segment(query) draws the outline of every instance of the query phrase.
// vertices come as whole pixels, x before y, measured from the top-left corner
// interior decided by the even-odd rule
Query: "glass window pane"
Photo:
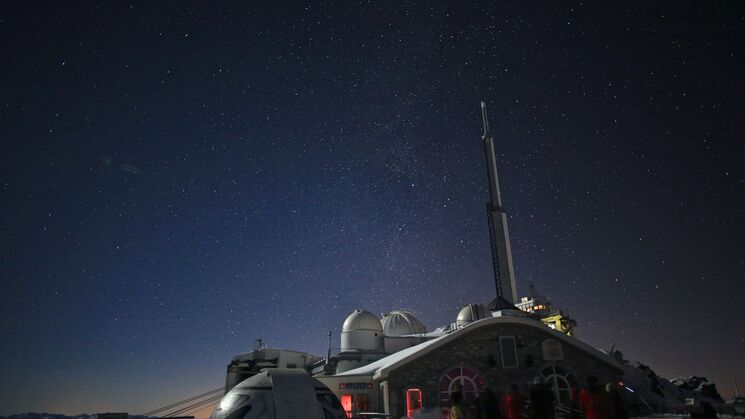
[[[502,357],[502,361],[503,367],[507,368],[511,368],[518,367],[518,361],[515,340],[515,336],[500,336],[500,346]]]

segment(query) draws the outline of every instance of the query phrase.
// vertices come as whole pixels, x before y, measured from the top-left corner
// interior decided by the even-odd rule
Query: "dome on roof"
[[[341,352],[353,351],[374,352],[378,352],[382,351],[383,345],[383,329],[380,321],[373,313],[357,309],[351,313],[344,322],[342,327],[340,348]]]
[[[369,331],[382,332],[382,326],[380,321],[372,312],[357,309],[348,315],[342,326],[342,332],[359,331],[364,330]]]
[[[423,324],[409,311],[397,309],[384,314],[381,321],[384,335],[387,336],[400,336],[416,334],[423,334],[427,332]]]
[[[456,325],[460,327],[475,321],[482,319],[491,317],[491,315],[487,309],[483,305],[479,304],[466,304],[459,312],[456,321]]]

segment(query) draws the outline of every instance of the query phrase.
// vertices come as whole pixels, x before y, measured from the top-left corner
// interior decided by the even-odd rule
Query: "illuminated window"
[[[406,411],[408,418],[412,418],[416,412],[421,409],[423,404],[422,395],[422,390],[418,388],[414,388],[406,390]]]
[[[502,362],[502,366],[505,368],[514,368],[518,367],[518,359],[516,347],[515,336],[500,336],[499,340],[500,342],[500,347]]]
[[[341,403],[342,407],[346,414],[348,418],[352,417],[353,402],[352,395],[350,394],[342,394],[341,397]]]
[[[341,394],[341,406],[345,412],[348,418],[352,418],[354,414],[361,412],[365,412],[369,411],[369,398],[368,394],[361,393],[363,394]]]

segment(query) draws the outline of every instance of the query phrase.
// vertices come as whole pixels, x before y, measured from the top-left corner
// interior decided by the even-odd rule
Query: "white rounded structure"
[[[344,419],[346,416],[338,399],[322,382],[308,375],[305,371],[297,370],[272,369],[255,375],[243,381],[225,394],[209,419],[292,419],[296,418],[319,419]]]
[[[390,337],[412,335],[418,335],[426,333],[426,329],[422,323],[410,312],[402,309],[397,309],[384,314],[381,321],[384,335]]]
[[[351,351],[357,351],[378,352],[382,351],[383,345],[383,329],[380,320],[371,312],[358,309],[351,313],[344,322],[342,326],[340,352]]]
[[[481,319],[492,317],[490,313],[483,305],[479,304],[466,304],[459,312],[456,321],[456,326],[461,327]]]

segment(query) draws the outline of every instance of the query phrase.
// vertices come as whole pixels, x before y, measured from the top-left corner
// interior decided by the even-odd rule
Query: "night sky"
[[[337,2],[284,4],[155,2],[16,2],[0,2],[0,414],[39,411],[70,413],[117,411],[139,413],[223,385],[226,364],[261,336],[270,346],[326,354],[329,329],[336,348],[343,319],[357,307],[378,313],[396,308],[412,309],[430,330],[454,320],[461,304],[490,301],[494,294],[485,206],[488,196],[479,102],[487,101],[498,154],[503,202],[508,213],[519,296],[527,293],[529,280],[578,321],[580,338],[599,348],[615,345],[630,359],[648,364],[662,376],[705,375],[729,398],[736,378],[745,385],[745,210],[745,5],[741,2],[645,2],[594,4],[575,2]]]

